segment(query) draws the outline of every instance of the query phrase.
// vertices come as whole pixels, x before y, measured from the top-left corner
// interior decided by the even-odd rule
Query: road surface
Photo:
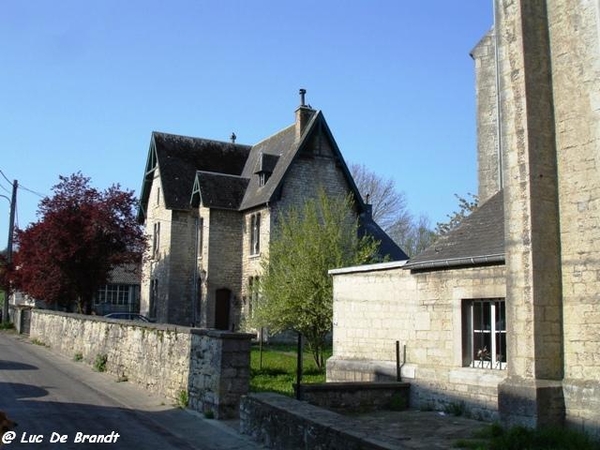
[[[95,372],[83,362],[76,362],[58,354],[43,346],[34,344],[26,337],[10,332],[0,332],[0,409],[18,423],[12,443],[6,443],[12,435],[5,436],[4,450],[27,448],[36,449],[82,449],[91,448],[122,449],[247,450],[261,448],[223,423],[206,419],[198,414],[177,408],[168,400],[155,396],[131,383],[117,381],[114,375]]]

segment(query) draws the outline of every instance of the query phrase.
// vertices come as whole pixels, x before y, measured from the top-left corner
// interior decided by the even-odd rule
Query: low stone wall
[[[373,431],[365,425],[351,418],[282,395],[271,393],[257,393],[242,397],[240,408],[240,431],[269,448],[285,450],[309,449],[316,450],[400,450],[404,447],[399,440],[384,436],[375,438],[370,436]]]
[[[337,383],[300,384],[300,399],[316,406],[353,412],[384,409],[395,410],[405,410],[409,404],[409,394],[410,384],[401,382],[341,382]]]
[[[210,412],[217,419],[237,417],[240,397],[249,391],[250,363],[250,345],[253,335],[223,331],[198,329],[161,324],[123,321],[99,317],[32,309],[30,337],[69,357],[80,359],[93,366],[103,362],[105,371],[139,385],[159,395],[176,401],[187,395],[190,408],[206,413]]]
[[[506,377],[506,370],[486,370],[470,368],[462,368],[450,369],[443,367],[435,367],[406,363],[401,368],[402,380],[410,383],[410,394],[409,403],[412,408],[442,410],[461,408],[471,417],[487,421],[498,421],[499,417],[497,404],[498,392],[498,386]],[[356,360],[331,357],[327,362],[327,382],[379,382],[393,380],[396,375],[396,368],[394,363],[390,361]]]

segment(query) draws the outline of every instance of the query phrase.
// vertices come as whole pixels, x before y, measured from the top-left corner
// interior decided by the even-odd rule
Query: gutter
[[[485,255],[481,256],[453,258],[429,261],[418,262],[411,263],[410,261],[402,268],[412,270],[439,269],[446,268],[450,268],[462,266],[472,266],[488,264],[505,264],[505,253],[498,253],[500,254]]]

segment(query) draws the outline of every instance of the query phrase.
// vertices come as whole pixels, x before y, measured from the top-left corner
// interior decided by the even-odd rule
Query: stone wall
[[[387,450],[403,448],[402,443],[390,437],[383,436],[376,438],[371,437],[373,431],[368,426],[350,418],[282,395],[271,393],[259,393],[243,397],[240,406],[240,431],[269,448],[284,450],[310,449],[315,450]]]
[[[402,382],[330,382],[328,383],[314,383],[295,385],[296,394],[300,394],[298,399],[320,407],[348,412],[362,412],[370,410],[379,410],[383,409],[397,411],[409,408],[409,394],[410,384]]]
[[[237,417],[240,397],[248,392],[250,375],[250,341],[253,335],[237,333],[114,320],[97,317],[33,309],[32,313],[30,337],[44,343],[54,350],[68,357],[77,357],[93,366],[97,359],[105,355],[105,371],[135,384],[158,395],[177,401],[183,393],[187,394],[190,408],[206,413],[210,412],[217,419]]]
[[[598,345],[600,341],[600,309],[597,304],[600,288],[600,175],[600,3],[591,1],[560,1],[547,2],[550,26],[551,60],[553,83],[553,99],[558,170],[557,176],[560,218],[560,255],[562,282],[562,306],[564,350],[564,376],[563,385],[567,422],[571,425],[583,428],[600,436],[600,351]]]
[[[417,407],[431,407],[442,409],[450,404],[463,402],[474,416],[492,419],[497,418],[497,386],[506,376],[506,371],[463,367],[462,301],[471,299],[501,298],[505,296],[504,266],[492,266],[412,274],[399,263],[380,264],[332,271],[334,283],[334,318],[333,355],[327,362],[327,381],[392,381],[396,379],[396,340],[406,347],[406,361],[402,360],[402,380],[411,383],[410,405]]]

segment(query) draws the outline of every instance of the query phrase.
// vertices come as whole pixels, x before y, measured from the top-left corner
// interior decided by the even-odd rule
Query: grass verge
[[[294,396],[293,385],[296,381],[297,350],[295,345],[273,344],[263,345],[262,358],[262,368],[259,345],[257,344],[252,346],[251,357],[251,370],[250,391],[255,392],[274,392],[289,396]],[[325,370],[318,370],[311,354],[306,348],[303,353],[303,368],[302,383],[325,383]],[[331,356],[331,348],[325,351],[325,359]]]

